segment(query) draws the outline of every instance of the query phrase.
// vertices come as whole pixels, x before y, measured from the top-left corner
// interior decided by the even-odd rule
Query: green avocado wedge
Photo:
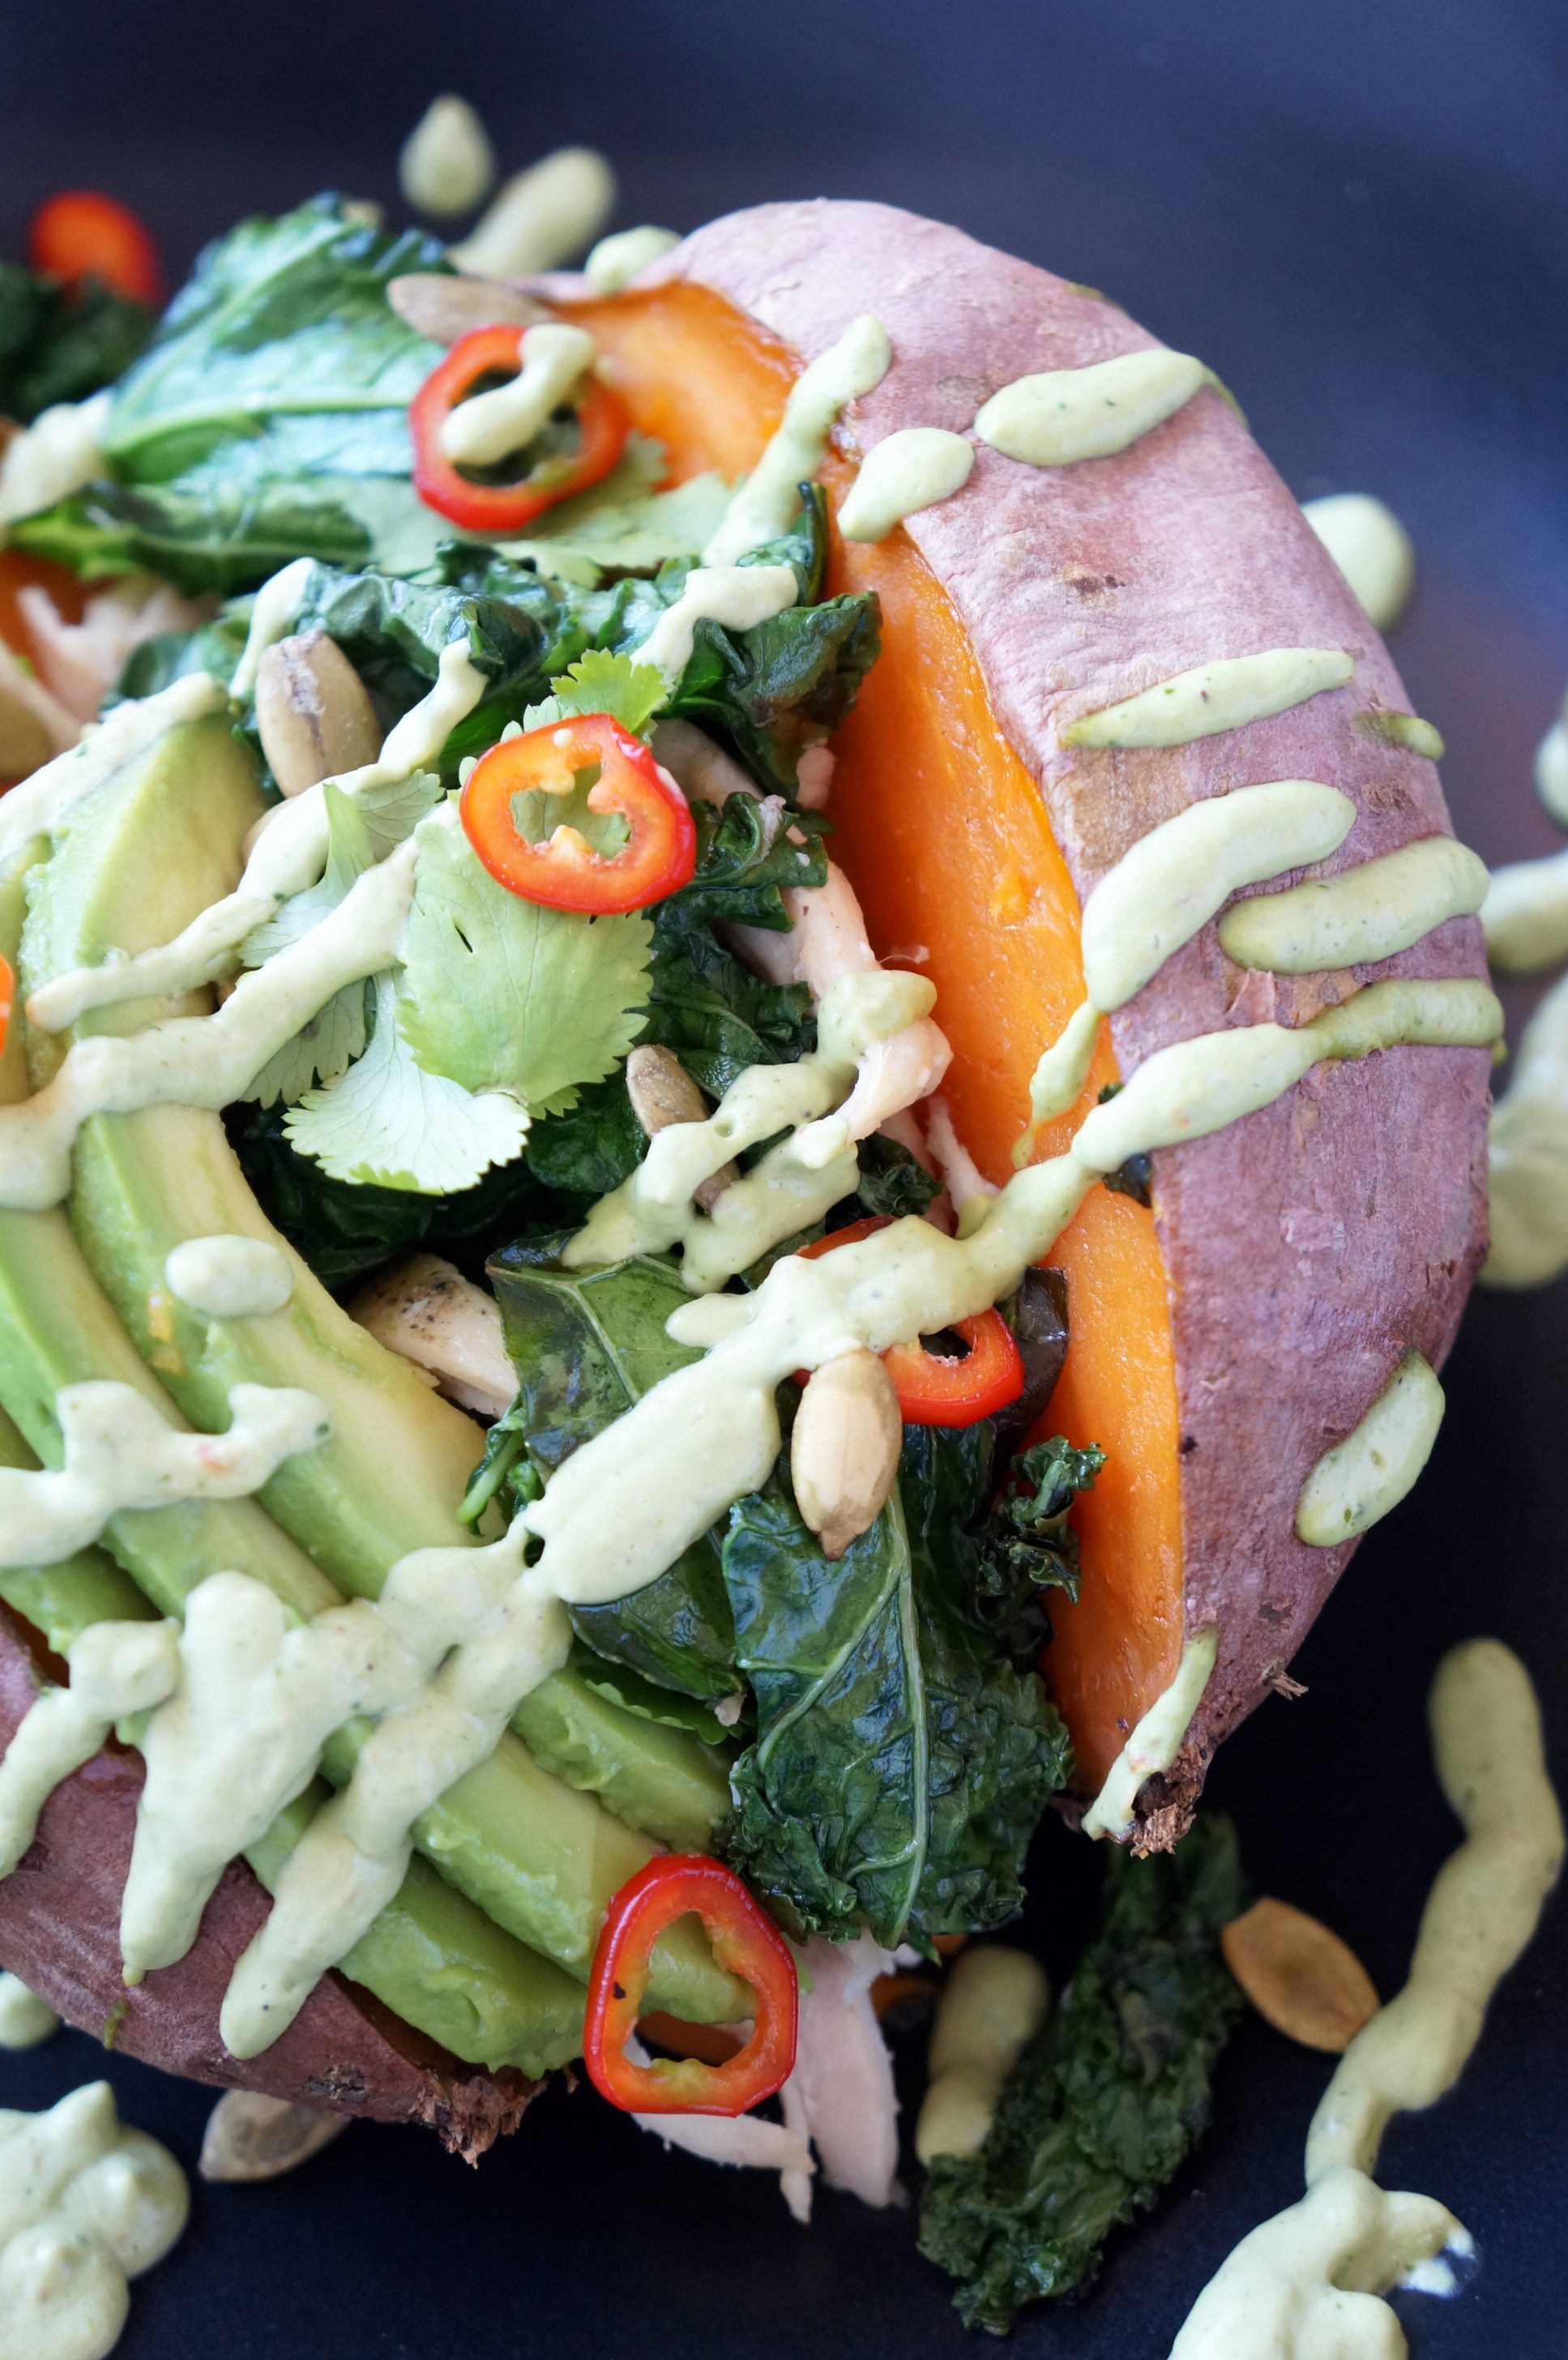
[[[227,1425],[229,1390],[238,1382],[304,1387],[326,1403],[333,1432],[324,1448],[286,1462],[261,1496],[267,1510],[342,1592],[374,1597],[396,1558],[412,1549],[468,1540],[454,1513],[484,1448],[484,1431],[352,1320],[267,1222],[214,1113],[167,1106],[90,1121],[77,1146],[70,1215],[86,1259],[142,1355],[195,1426],[213,1432]],[[27,989],[67,969],[169,938],[235,881],[244,837],[263,809],[245,751],[218,718],[178,727],[143,760],[89,797],[34,887],[22,952]],[[626,1825],[681,1849],[706,1850],[730,1801],[724,1757],[690,1734],[628,1713],[563,1672],[522,1702],[514,1723],[539,1763],[572,1786],[594,1791]],[[278,1314],[243,1320],[211,1319],[174,1299],[163,1281],[168,1251],[186,1239],[225,1234],[263,1238],[288,1254],[296,1278],[290,1303]],[[82,1030],[134,1032],[168,1011],[145,1000],[95,1012]],[[65,1044],[30,1032],[27,1051],[35,1088],[49,1076]]]
[[[529,1944],[562,1963],[582,1985],[606,1900],[648,1857],[649,1843],[545,1771],[510,1737],[488,1762],[452,1789],[419,1821],[415,1840],[445,1876],[494,1920],[499,1939]],[[28,1445],[47,1465],[60,1463],[55,1397],[61,1385],[92,1378],[118,1380],[179,1417],[87,1265],[63,1213],[0,1213],[0,1396]],[[340,1595],[311,1558],[251,1499],[136,1512],[115,1518],[106,1537],[113,1553],[158,1609],[178,1614],[193,1584],[218,1568],[238,1568],[267,1583],[297,1614],[310,1614]],[[221,724],[190,724],[100,791],[103,802],[150,793],[174,772],[201,781],[202,836],[227,826],[232,847],[256,810],[247,760]],[[741,1986],[718,1972],[693,1928],[679,1929],[655,1962],[662,2004],[691,2016],[733,2016]],[[25,890],[47,880],[38,846],[0,876],[0,948],[16,945]],[[0,1100],[25,1093],[20,1024],[14,1024],[0,1069]],[[357,1733],[350,1729],[334,1740],[325,1768],[341,1784],[352,1767]],[[166,1142],[155,1133],[147,1151],[161,1158]],[[16,963],[26,991],[28,973],[25,948]],[[226,1400],[213,1424],[227,1424]],[[488,1929],[474,1929],[479,1950]]]

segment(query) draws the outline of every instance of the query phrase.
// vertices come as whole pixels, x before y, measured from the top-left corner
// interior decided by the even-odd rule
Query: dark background
[[[624,174],[620,220],[688,226],[730,206],[801,194],[878,197],[934,213],[1112,293],[1154,330],[1217,367],[1297,494],[1365,488],[1387,497],[1416,536],[1421,588],[1394,642],[1415,702],[1449,739],[1444,773],[1460,832],[1490,860],[1551,850],[1559,839],[1530,792],[1530,762],[1568,674],[1568,12],[1560,0],[1083,1],[1073,7],[963,0],[598,2],[462,11],[392,0],[362,8],[0,0],[0,250],[16,251],[31,207],[59,185],[103,186],[146,213],[175,278],[201,241],[243,211],[279,208],[321,184],[394,200],[396,149],[435,90],[455,87],[481,105],[506,171],[568,139],[603,146]],[[968,2344],[901,2214],[876,2216],[828,2194],[809,2234],[789,2223],[772,2183],[670,2158],[591,2096],[556,2091],[474,2179],[422,2136],[361,2126],[295,2180],[256,2191],[200,2191],[187,2242],[136,2290],[125,2360],[539,2354],[561,2360],[774,2343],[828,2355],[958,2355]],[[1436,1457],[1416,1497],[1371,1537],[1295,1666],[1311,1696],[1263,1710],[1222,1757],[1210,1791],[1236,1813],[1257,1883],[1324,1916],[1356,1947],[1386,1994],[1400,1981],[1428,1883],[1454,1836],[1426,1755],[1423,1692],[1442,1648],[1475,1631],[1516,1644],[1540,1683],[1560,1765],[1568,1760],[1564,1392],[1568,1288],[1536,1295],[1477,1297],[1446,1379],[1451,1404]],[[1391,2132],[1381,2176],[1447,2200],[1476,2234],[1484,2267],[1458,2300],[1403,2306],[1426,2360],[1506,2351],[1518,2360],[1561,2355],[1568,2247],[1568,1914],[1559,1906],[1497,2001],[1459,2093]],[[1118,2243],[1093,2302],[1026,2318],[1017,2348],[1095,2360],[1160,2360],[1194,2295],[1239,2234],[1299,2193],[1301,2139],[1326,2067],[1249,2022],[1221,2072],[1215,2131],[1150,2224]],[[1082,1927],[1093,1858],[1052,1828],[1035,1870],[1034,1931],[1062,1972]],[[207,2096],[132,2064],[112,2066],[128,2114],[193,2162]],[[0,2063],[0,2104],[45,2103],[102,2061],[78,2037]]]

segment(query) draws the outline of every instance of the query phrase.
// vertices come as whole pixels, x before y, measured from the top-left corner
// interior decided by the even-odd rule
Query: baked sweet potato
[[[1036,1059],[1082,998],[1081,901],[1137,839],[1193,801],[1258,781],[1307,777],[1344,790],[1360,818],[1327,871],[1450,828],[1433,763],[1356,723],[1410,705],[1386,650],[1222,392],[1209,388],[1117,455],[1044,469],[980,446],[967,485],[872,546],[834,542],[833,587],[878,591],[884,650],[837,741],[833,844],[862,898],[879,954],[919,960],[956,1053],[945,1090],[964,1142],[993,1181],[1006,1179]],[[1057,1633],[1045,1667],[1073,1731],[1083,1786],[1092,1792],[1176,1666],[1186,1633],[1217,1627],[1218,1661],[1171,1773],[1143,1789],[1141,1841],[1169,1842],[1184,1824],[1214,1747],[1281,1674],[1352,1552],[1304,1546],[1292,1529],[1298,1492],[1314,1461],[1359,1421],[1407,1350],[1442,1361],[1485,1244],[1486,1052],[1421,1047],[1316,1070],[1275,1104],[1215,1135],[1154,1156],[1153,1209],[1096,1188],[1051,1255],[1070,1278],[1073,1340],[1049,1424],[1107,1451],[1105,1470],[1080,1507],[1084,1580],[1077,1607],[1052,1607]],[[701,229],[618,299],[570,305],[610,353],[637,424],[665,442],[676,475],[749,469],[779,419],[792,377],[866,311],[885,322],[895,357],[880,386],[847,411],[824,475],[835,509],[859,457],[891,432],[919,424],[964,432],[991,394],[1026,373],[1083,366],[1156,344],[1112,302],[938,224],[875,204],[822,202],[758,207]],[[1296,1025],[1358,983],[1386,977],[1484,977],[1479,925],[1464,918],[1378,967],[1289,979],[1232,967],[1210,925],[1107,1023],[1081,1102],[1040,1138],[1040,1153],[1062,1145],[1105,1086],[1173,1040],[1264,1017]],[[1282,646],[1344,649],[1357,661],[1351,684],[1244,727],[1173,748],[1067,749],[1063,727],[1172,674],[1215,660]]]

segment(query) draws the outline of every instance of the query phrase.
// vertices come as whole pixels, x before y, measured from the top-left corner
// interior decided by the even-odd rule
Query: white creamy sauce
[[[604,297],[618,293],[646,268],[681,243],[678,233],[650,224],[644,224],[604,237],[592,248],[583,266],[584,276],[593,295]]]
[[[115,770],[142,753],[172,727],[222,710],[226,701],[222,684],[206,672],[185,675],[152,697],[121,704],[101,723],[85,729],[79,742],[0,796],[0,861],[8,858],[34,836],[56,833],[75,805]]]
[[[1219,923],[1219,939],[1225,954],[1239,965],[1289,974],[1312,973],[1376,963],[1393,956],[1452,917],[1476,912],[1487,897],[1489,874],[1478,856],[1449,836],[1438,836],[1414,841],[1388,854],[1275,894],[1245,900],[1225,913]]]
[[[1082,943],[1086,1000],[1040,1059],[1030,1087],[1031,1126],[1015,1150],[1015,1163],[1027,1162],[1040,1126],[1073,1106],[1086,1081],[1102,1017],[1126,1005],[1177,949],[1194,937],[1237,889],[1326,858],[1344,841],[1356,819],[1356,806],[1343,792],[1316,781],[1287,780],[1261,783],[1193,803],[1140,838],[1092,890],[1083,907]]]
[[[838,524],[844,539],[876,543],[883,540],[908,516],[952,497],[966,484],[975,463],[975,447],[963,436],[943,429],[917,427],[897,431],[876,445],[863,461],[838,513]]]
[[[1176,1759],[1214,1668],[1218,1645],[1218,1632],[1213,1628],[1194,1633],[1185,1642],[1173,1680],[1138,1721],[1082,1822],[1083,1832],[1092,1837],[1121,1838],[1133,1825],[1137,1796],[1147,1778],[1168,1771]]]
[[[71,1685],[44,1688],[20,1722],[0,1764],[0,1876],[11,1874],[31,1846],[42,1809],[56,1786],[94,1756],[121,1719],[156,1710],[173,1694],[179,1679],[178,1634],[171,1622],[123,1623],[106,1622],[90,1626],[71,1645]],[[191,1797],[189,1808],[195,1813],[204,1808],[204,1797]]]
[[[853,321],[837,342],[805,368],[790,388],[782,420],[750,475],[735,494],[718,530],[703,552],[704,566],[731,565],[753,550],[784,533],[796,511],[800,484],[814,478],[825,454],[829,436],[846,403],[875,389],[891,363],[891,349],[885,327],[873,314],[863,314]]]
[[[441,455],[457,465],[490,466],[522,450],[542,432],[555,409],[567,399],[598,356],[594,339],[581,328],[559,322],[542,322],[519,332],[517,374],[504,384],[455,404],[441,422],[438,438]]]
[[[978,411],[974,429],[982,440],[1008,457],[1040,468],[1061,466],[1116,453],[1130,445],[1181,409],[1210,377],[1203,364],[1188,355],[1160,349],[1132,353],[1084,366],[1027,376],[999,389]]]
[[[707,562],[691,570],[677,599],[660,615],[646,639],[632,651],[638,661],[657,667],[673,687],[691,658],[697,623],[709,619],[730,630],[750,629],[794,606],[799,594],[795,573],[789,565],[758,566]]]
[[[1371,708],[1356,716],[1356,726],[1368,735],[1437,762],[1445,753],[1444,740],[1434,726],[1424,718],[1385,708]]]
[[[33,1097],[0,1110],[0,1207],[42,1211],[63,1201],[70,1191],[71,1150],[82,1125],[96,1114],[134,1111],[160,1103],[221,1109],[240,1098],[253,1077],[345,985],[376,975],[392,964],[411,905],[416,848],[411,839],[360,877],[340,905],[300,939],[242,978],[221,1008],[211,1015],[169,1020],[132,1036],[92,1035],[75,1041],[51,1080]]]
[[[245,937],[275,917],[287,898],[319,882],[330,851],[326,785],[355,799],[368,797],[377,789],[398,785],[438,762],[451,731],[482,702],[487,680],[468,657],[466,641],[453,640],[442,650],[436,681],[428,694],[391,729],[376,761],[313,786],[268,810],[255,834],[244,873],[236,889],[204,910],[172,942],[94,967],[71,970],[38,988],[27,1001],[28,1021],[44,1031],[63,1031],[88,1010],[145,996],[180,995],[226,973]],[[277,637],[287,636],[297,601],[281,617]]]
[[[0,2049],[26,2050],[40,2044],[60,2028],[60,2019],[54,2010],[14,1973],[0,1970]]]
[[[522,277],[556,268],[589,248],[604,229],[615,205],[616,185],[613,169],[602,154],[583,147],[558,149],[505,184],[467,239],[450,249],[450,259],[464,273],[489,278]]]
[[[1568,980],[1558,981],[1541,1004],[1522,1034],[1507,1089],[1493,1108],[1489,1144],[1490,1251],[1481,1276],[1490,1284],[1515,1287],[1542,1284],[1568,1268]]]
[[[0,459],[0,528],[55,506],[104,471],[103,442],[113,401],[112,388],[105,388],[82,402],[57,404],[44,410],[31,424],[11,439]]]
[[[410,208],[433,218],[448,218],[469,213],[482,202],[495,180],[494,150],[480,117],[467,100],[451,93],[434,97],[400,152],[398,169],[399,189]]]
[[[1545,1767],[1538,1702],[1522,1664],[1500,1643],[1481,1638],[1454,1648],[1440,1666],[1429,1700],[1438,1779],[1466,1835],[1438,1875],[1425,1909],[1407,1985],[1357,2033],[1339,2062],[1309,2130],[1305,2158],[1306,2199],[1244,2239],[1199,2298],[1173,2348],[1171,2360],[1399,2360],[1407,2344],[1381,2296],[1396,2286],[1444,2293],[1454,2284],[1443,2253],[1469,2256],[1472,2241],[1444,2207],[1419,2195],[1384,2193],[1370,2179],[1383,2134],[1395,2113],[1429,2106],[1453,2087],[1476,2043],[1493,1992],[1530,1941],[1563,1857],[1563,1820]]]
[[[230,681],[230,695],[237,702],[255,693],[262,655],[290,634],[316,566],[313,560],[303,556],[288,563],[263,584],[254,596],[245,645]]]
[[[283,1309],[293,1293],[293,1268],[286,1254],[266,1240],[234,1235],[218,1235],[183,1240],[170,1251],[165,1263],[166,1284],[176,1299],[210,1317],[229,1318],[266,1315]]]
[[[1328,496],[1303,503],[1302,513],[1376,628],[1386,632],[1401,616],[1414,585],[1415,565],[1413,547],[1404,527],[1385,504],[1369,495],[1349,493]]]
[[[1008,2077],[1049,2013],[1051,1994],[1044,1970],[1033,1955],[1002,1944],[988,1942],[969,1946],[945,1972],[939,1995],[928,2053],[929,2079],[917,2125],[915,2151],[923,2165],[939,2154],[971,2156],[984,2144]]]
[[[5,2360],[103,2360],[119,2338],[129,2311],[128,2280],[153,2267],[176,2243],[189,2217],[189,2191],[181,2169],[159,2142],[120,2125],[109,2083],[100,2081],[80,2088],[40,2114],[0,2110],[0,2319]]]
[[[1296,706],[1318,694],[1345,686],[1354,675],[1355,661],[1347,653],[1334,650],[1285,648],[1215,661],[1173,676],[1142,692],[1071,723],[1060,733],[1062,745],[1104,748],[1173,747],[1229,731]]]
[[[1531,861],[1507,865],[1493,873],[1481,912],[1488,958],[1494,967],[1510,974],[1530,974],[1568,960],[1568,850]]]
[[[1297,1536],[1311,1546],[1330,1547],[1357,1536],[1388,1513],[1410,1491],[1431,1455],[1443,1415],[1444,1397],[1438,1379],[1420,1352],[1409,1352],[1352,1433],[1324,1454],[1308,1477],[1299,1499],[1295,1521]]]

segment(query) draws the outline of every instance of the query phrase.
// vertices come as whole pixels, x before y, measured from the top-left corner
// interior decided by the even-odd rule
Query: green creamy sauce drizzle
[[[787,530],[798,505],[800,485],[816,475],[825,453],[829,436],[844,405],[879,385],[893,357],[886,330],[875,315],[862,314],[853,321],[836,343],[807,366],[792,386],[782,420],[751,475],[735,494],[719,527],[702,552],[704,568],[728,566]]]
[[[837,515],[840,531],[845,540],[873,542],[884,540],[904,518],[954,495],[967,482],[975,463],[975,448],[961,435],[938,428],[909,428],[893,432],[877,444],[864,460]]]
[[[980,438],[1007,457],[1039,467],[1055,467],[1116,453],[1136,442],[1182,407],[1211,377],[1202,363],[1188,355],[1159,349],[1131,353],[1082,367],[1027,376],[1001,388],[980,409],[974,424]]]
[[[128,2280],[154,2266],[175,2245],[189,2217],[189,2191],[182,2171],[160,2143],[119,2123],[110,2085],[102,2081],[74,2091],[46,2113],[0,2112],[0,2267],[5,2360],[102,2360],[118,2340],[129,2311]]]
[[[433,688],[392,728],[376,762],[307,790],[270,810],[258,828],[239,886],[204,911],[171,942],[96,967],[72,970],[50,980],[31,996],[28,1021],[45,1031],[63,1031],[87,1011],[147,996],[181,994],[224,975],[245,937],[275,918],[286,898],[320,881],[329,853],[328,783],[352,798],[364,798],[378,788],[399,785],[438,759],[452,730],[482,701],[487,683],[459,640],[443,649]],[[270,592],[295,576],[287,598],[279,597],[267,622],[274,640],[283,637],[298,605],[303,577],[291,566],[257,594],[257,613]],[[317,1013],[324,1000],[298,1021]]]
[[[59,830],[73,806],[102,781],[179,723],[200,718],[223,708],[227,694],[219,682],[205,672],[183,676],[152,697],[118,705],[103,722],[86,728],[78,746],[57,757],[0,796],[0,862],[5,862],[35,837]]]
[[[1486,866],[1475,854],[1449,836],[1432,836],[1342,871],[1332,878],[1241,901],[1223,915],[1219,928],[1220,945],[1236,963],[1291,975],[1372,964],[1393,956],[1452,917],[1475,912],[1486,898],[1489,881]]]
[[[441,455],[454,464],[480,467],[496,464],[534,441],[598,356],[595,340],[583,329],[561,322],[543,322],[518,333],[518,372],[504,384],[459,402],[443,420],[437,438]]]
[[[656,667],[670,683],[677,681],[692,656],[696,626],[709,619],[735,631],[753,628],[795,605],[800,586],[791,566],[752,566],[707,563],[691,572],[677,600],[663,612],[636,652],[637,661]]]
[[[1349,493],[1327,496],[1303,504],[1302,512],[1375,628],[1386,631],[1401,615],[1414,585],[1415,566],[1413,547],[1404,528],[1384,503],[1367,495]]]
[[[1298,1537],[1311,1546],[1331,1547],[1360,1535],[1390,1512],[1411,1490],[1434,1446],[1444,1408],[1444,1397],[1437,1377],[1419,1351],[1408,1354],[1354,1431],[1323,1456],[1307,1479],[1299,1498],[1295,1524]]]
[[[1229,731],[1296,706],[1318,694],[1345,686],[1354,675],[1356,662],[1347,653],[1334,650],[1284,648],[1219,661],[1174,675],[1138,694],[1069,724],[1060,734],[1062,745],[1098,748],[1170,748]]]
[[[1371,2179],[1383,2134],[1395,2113],[1429,2106],[1451,2089],[1475,2045],[1493,1991],[1530,1941],[1563,1857],[1563,1821],[1545,1769],[1538,1702],[1523,1665],[1499,1642],[1481,1638],[1454,1649],[1439,1667],[1428,1708],[1438,1779],[1466,1835],[1440,1873],[1426,1905],[1407,1985],[1358,2032],[1341,2060],[1308,2130],[1304,2199],[1245,2238],[1201,2295],[1175,2343],[1171,2360],[1312,2360],[1329,2350],[1349,2360],[1386,2360],[1403,2346],[1391,2313],[1376,2298],[1399,2286],[1445,2293],[1454,2285],[1443,2251],[1469,2254],[1472,2241],[1446,2208],[1421,2195],[1381,2191]]]
[[[1560,980],[1545,997],[1521,1036],[1508,1087],[1493,1109],[1489,1150],[1490,1251],[1482,1276],[1491,1285],[1523,1286],[1545,1283],[1568,1267],[1568,979]]]
[[[1136,1725],[1083,1821],[1083,1831],[1091,1837],[1121,1837],[1132,1826],[1138,1792],[1149,1777],[1165,1773],[1175,1761],[1214,1669],[1218,1646],[1218,1631],[1211,1629],[1195,1633],[1185,1642],[1175,1678]]]
[[[293,1294],[293,1269],[286,1254],[267,1240],[235,1235],[220,1235],[187,1240],[170,1250],[165,1264],[166,1284],[175,1299],[209,1317],[222,1318],[263,1316],[284,1308]]]
[[[60,2028],[60,2019],[50,2006],[15,1974],[0,1970],[0,2049],[24,2050],[38,2045]]]

